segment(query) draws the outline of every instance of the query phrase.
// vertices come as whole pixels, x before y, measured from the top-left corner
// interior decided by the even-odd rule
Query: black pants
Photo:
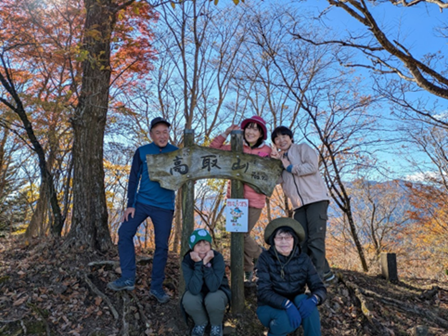
[[[319,202],[311,203],[303,206],[297,209],[294,214],[294,219],[298,221],[303,226],[305,233],[305,239],[302,245],[302,251],[308,255],[309,255],[321,279],[323,279],[323,274],[329,272],[330,268],[326,259],[325,248],[326,225],[328,217],[327,212],[329,201],[321,201]]]

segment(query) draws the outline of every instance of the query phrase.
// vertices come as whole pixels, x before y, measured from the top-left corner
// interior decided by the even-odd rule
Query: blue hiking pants
[[[129,279],[135,279],[136,273],[135,250],[133,240],[139,226],[149,216],[154,224],[155,246],[155,250],[153,262],[151,281],[151,289],[161,290],[165,276],[164,272],[167,261],[169,236],[171,232],[173,215],[174,211],[143,204],[138,202],[135,207],[135,211],[134,218],[128,217],[128,221],[122,223],[118,231],[119,238],[118,247],[122,277]]]
[[[269,329],[268,336],[285,336],[295,331],[295,329],[291,326],[286,310],[274,308],[266,305],[257,307],[257,315],[262,324]],[[301,324],[304,330],[304,336],[321,336],[321,329],[319,313],[317,307],[315,309],[308,318],[302,320]],[[309,297],[305,294],[297,295],[294,300],[295,305],[298,306],[301,301]]]

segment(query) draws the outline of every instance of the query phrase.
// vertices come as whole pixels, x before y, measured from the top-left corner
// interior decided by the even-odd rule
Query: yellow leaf
[[[237,5],[239,4],[239,0],[233,0],[234,4]]]
[[[171,5],[174,10],[175,8],[175,3],[173,2],[171,2]]]
[[[215,0],[214,3],[216,6],[218,4],[219,0]]]

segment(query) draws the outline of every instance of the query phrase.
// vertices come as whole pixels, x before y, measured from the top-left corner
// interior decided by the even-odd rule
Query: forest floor
[[[119,277],[117,251],[104,255],[82,251],[66,251],[60,241],[41,243],[36,241],[26,244],[17,239],[0,238],[0,335],[84,335],[88,336],[137,335],[189,335],[189,329],[180,312],[178,287],[179,275],[179,257],[170,254],[166,271],[165,287],[172,299],[166,304],[162,305],[148,295],[152,262],[151,253],[139,254],[138,278],[135,291],[115,293],[105,287],[108,282]],[[395,285],[378,276],[372,276],[352,271],[335,269],[339,279],[328,288],[328,299],[320,308],[323,335],[448,335],[448,283],[429,279],[412,279],[402,278]],[[256,288],[246,287],[246,308],[242,314],[232,315],[229,311],[225,317],[225,335],[245,336],[266,335],[266,331],[256,318]]]

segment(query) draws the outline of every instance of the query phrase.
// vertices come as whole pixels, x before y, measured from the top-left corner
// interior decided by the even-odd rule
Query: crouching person
[[[223,336],[223,328],[222,324],[225,311],[227,306],[230,301],[231,293],[227,278],[225,274],[225,263],[222,255],[218,252],[211,249],[212,238],[206,229],[197,229],[191,235],[189,239],[189,246],[191,250],[185,254],[182,264],[182,270],[186,286],[186,290],[181,301],[183,307],[185,312],[192,317],[195,324],[191,336],[203,336],[209,322],[211,325],[211,336]]]
[[[291,218],[277,218],[270,222],[265,230],[264,237],[266,243],[270,245],[270,249],[261,254],[258,261],[258,287],[257,292],[258,302],[257,315],[263,325],[269,329],[268,336],[285,336],[294,331],[302,324],[305,336],[321,335],[319,314],[317,306],[323,303],[326,298],[327,291],[309,257],[300,251],[300,244],[305,237],[303,227],[295,220]],[[305,286],[309,287],[310,293],[305,294]]]

